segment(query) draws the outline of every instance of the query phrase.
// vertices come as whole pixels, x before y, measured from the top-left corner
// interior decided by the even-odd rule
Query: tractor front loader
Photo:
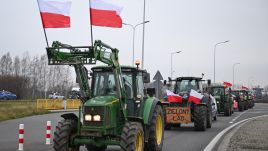
[[[63,120],[58,123],[54,135],[54,144],[53,148],[57,151],[78,151],[81,146],[85,146],[90,151],[102,151],[106,149],[108,145],[120,145],[123,151],[141,151],[145,150],[162,151],[164,132],[164,122],[162,104],[157,98],[153,97],[154,89],[145,89],[144,84],[150,82],[149,73],[145,70],[134,67],[120,66],[118,60],[118,50],[107,45],[100,41],[95,41],[94,46],[83,46],[75,47],[55,41],[52,46],[47,48],[47,52],[49,65],[69,65],[74,66],[81,93],[79,98],[82,102],[82,106],[80,107],[78,116],[72,113],[62,115]],[[94,65],[98,60],[108,66],[92,67],[91,86],[88,81],[89,80],[88,71],[84,65]]]

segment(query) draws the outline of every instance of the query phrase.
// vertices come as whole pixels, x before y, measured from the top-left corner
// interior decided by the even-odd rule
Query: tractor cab
[[[211,94],[216,100],[217,107],[218,113],[224,113],[225,116],[230,116],[233,112],[233,97],[232,97],[230,92],[231,92],[229,88],[221,85],[216,85],[218,86],[212,86],[211,89]]]
[[[201,79],[203,78],[193,77],[180,77],[175,79],[176,82],[175,87],[175,92],[176,94],[180,94],[180,95],[185,93],[189,93],[191,89],[195,90],[199,92],[202,92],[203,90],[202,85],[202,81]]]
[[[123,85],[125,89],[125,93],[126,98],[124,98],[126,103],[127,111],[128,116],[136,116],[141,115],[139,109],[142,103],[146,96],[144,89],[144,84],[149,82],[150,78],[148,73],[144,70],[138,69],[134,67],[127,66],[123,66],[121,67],[123,82],[122,86]],[[92,70],[93,71],[92,78],[92,93],[93,98],[96,97],[102,97],[107,96],[111,97],[118,98],[118,92],[120,92],[121,91],[117,91],[118,87],[113,71],[112,67],[106,66],[101,66],[97,67],[93,67]]]

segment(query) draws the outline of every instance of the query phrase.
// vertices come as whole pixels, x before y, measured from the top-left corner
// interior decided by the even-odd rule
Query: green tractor
[[[119,145],[123,151],[140,151],[147,150],[162,151],[164,132],[164,121],[163,117],[162,104],[157,98],[153,97],[155,89],[145,89],[144,84],[150,81],[149,73],[137,67],[125,67],[119,65],[118,60],[118,50],[107,45],[99,41],[95,41],[94,46],[81,46],[75,47],[55,41],[52,46],[47,48],[47,52],[49,65],[69,65],[74,66],[81,93],[79,97],[83,104],[79,109],[79,114],[69,113],[60,116],[64,119],[59,122],[54,133],[53,145],[54,151],[78,151],[80,146],[84,146],[90,151],[102,151],[106,149],[108,145]],[[84,65],[87,64],[91,65],[96,64],[97,60],[108,65],[108,66],[93,67],[91,75],[91,86],[90,88],[88,72]]]
[[[170,100],[168,95],[167,98],[165,102],[162,102],[164,106],[165,125],[165,129],[170,131],[171,127],[180,127],[182,123],[185,124],[194,123],[194,127],[196,131],[205,131],[207,127],[208,128],[212,128],[212,120],[213,116],[212,111],[212,106],[211,99],[208,93],[205,93],[207,92],[209,87],[203,87],[203,82],[202,78],[196,77],[179,77],[174,80],[170,79],[169,78],[169,82],[175,82],[174,93],[178,95],[182,98],[180,102],[174,102]],[[192,90],[195,90],[195,92],[201,95],[202,94],[203,96],[199,103],[195,102],[190,102],[190,97]],[[207,82],[207,86],[210,86],[211,83],[209,79]]]
[[[216,100],[217,107],[218,113],[224,113],[225,116],[231,116],[233,113],[234,112],[233,107],[233,99],[231,95],[231,89],[227,88],[229,87],[221,86],[212,86],[211,89],[211,93],[214,97]]]
[[[253,102],[254,104],[252,96],[248,90],[242,89],[241,91],[243,94],[244,99],[246,102],[245,110],[252,108],[254,106]]]

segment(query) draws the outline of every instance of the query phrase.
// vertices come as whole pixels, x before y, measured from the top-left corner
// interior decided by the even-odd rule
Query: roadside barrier
[[[24,137],[24,124],[19,124],[19,146],[18,151],[23,151]]]
[[[69,109],[78,109],[81,104],[81,101],[78,99],[69,99],[65,100],[59,99],[37,99],[37,109],[45,109],[52,110]]]
[[[46,132],[46,145],[50,145],[51,143],[51,121],[47,121]]]

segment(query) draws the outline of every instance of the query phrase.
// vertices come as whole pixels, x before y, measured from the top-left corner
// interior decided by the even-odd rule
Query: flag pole
[[[40,11],[41,13],[40,8],[39,1],[37,0],[39,10],[40,18],[41,16],[42,26],[44,33],[46,41],[47,47],[49,47],[48,40],[45,28],[44,29],[42,17]]]
[[[89,7],[90,19],[90,23],[91,37],[91,41],[92,47],[94,43],[93,42],[93,34],[92,23],[92,19],[91,6],[91,0],[89,0]]]
[[[43,29],[46,41],[47,47],[49,47],[47,36],[45,28],[43,26]]]

